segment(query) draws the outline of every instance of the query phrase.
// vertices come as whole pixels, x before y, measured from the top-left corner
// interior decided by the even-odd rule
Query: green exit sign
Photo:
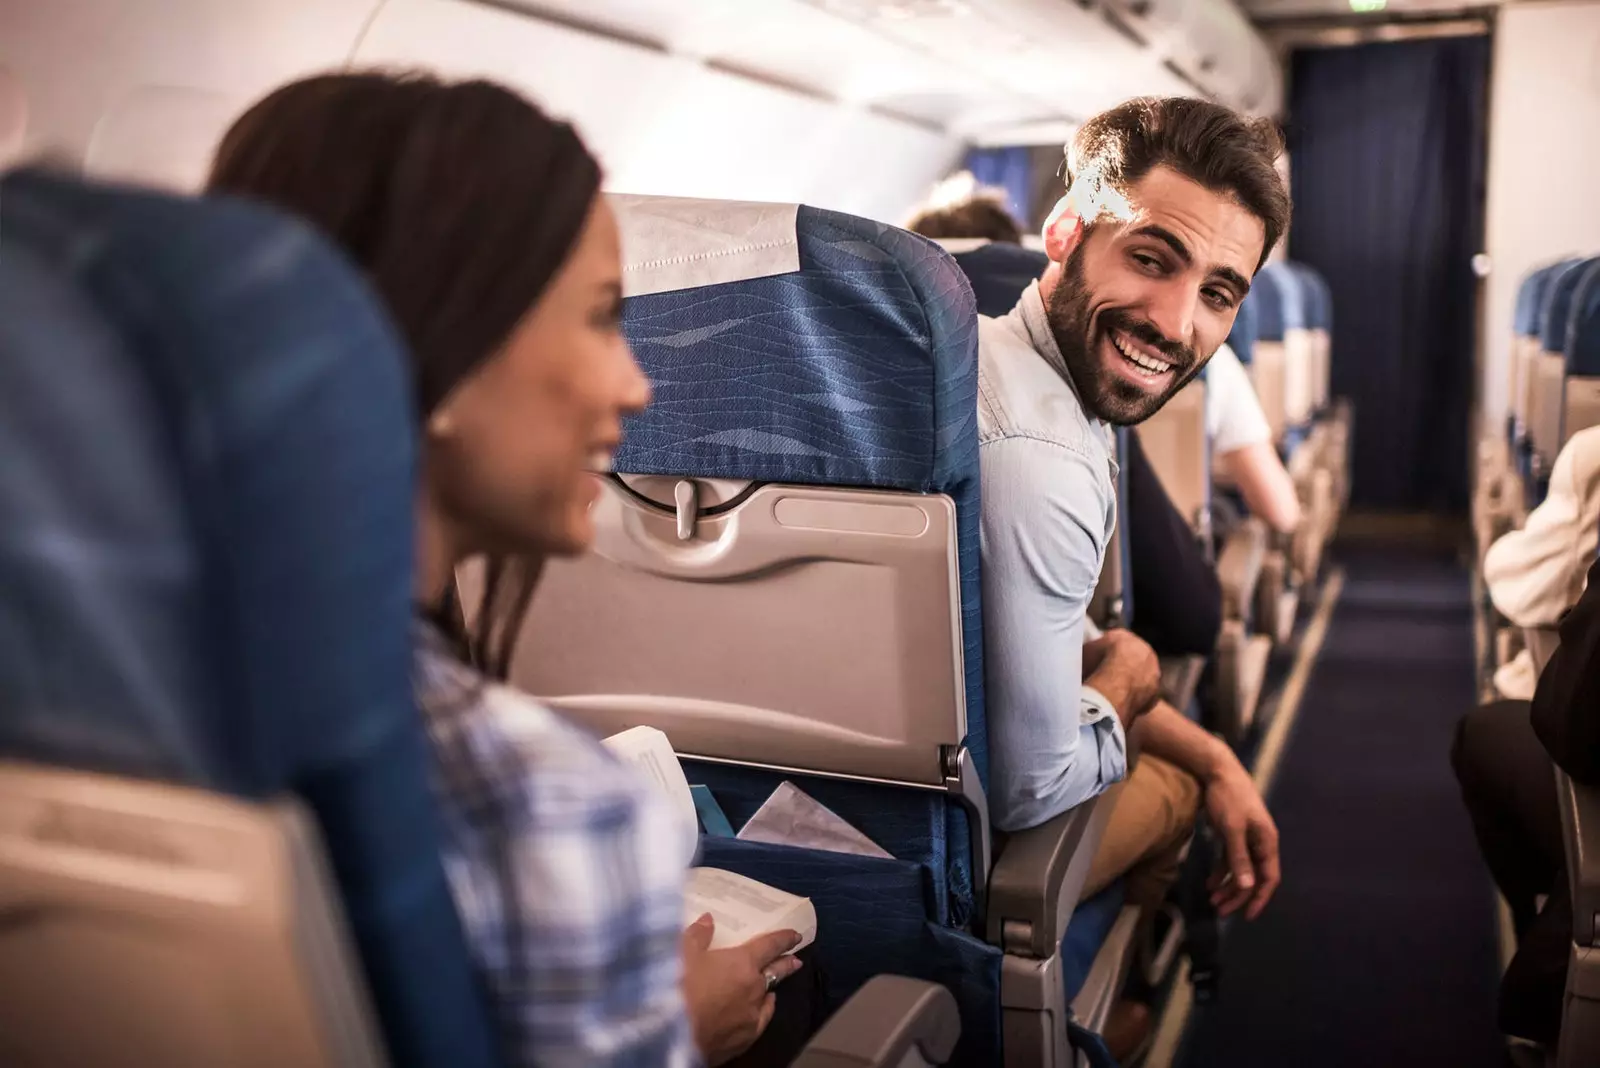
[[[1349,0],[1351,11],[1359,13],[1368,13],[1382,11],[1387,7],[1387,0]]]

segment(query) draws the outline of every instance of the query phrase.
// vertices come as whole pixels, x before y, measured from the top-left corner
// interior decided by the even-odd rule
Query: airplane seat
[[[1564,343],[1565,377],[1563,388],[1562,423],[1558,449],[1563,446],[1579,431],[1600,424],[1600,257],[1589,262],[1573,291],[1566,319],[1566,335]]]
[[[1281,438],[1283,427],[1282,350],[1282,330],[1277,310],[1277,283],[1274,277],[1259,278],[1239,308],[1227,342],[1248,372],[1275,442]],[[1280,646],[1290,642],[1300,597],[1300,578],[1292,563],[1292,551],[1298,531],[1285,535],[1271,530],[1258,581],[1254,616],[1261,630]],[[1270,335],[1264,345],[1262,341],[1264,318]]]
[[[633,419],[593,512],[597,547],[586,558],[547,563],[509,658],[509,679],[603,735],[646,723],[667,733],[692,784],[704,784],[737,828],[787,780],[841,817],[888,854],[868,856],[713,836],[702,838],[702,861],[812,898],[820,921],[815,951],[830,1005],[852,994],[868,976],[887,969],[943,983],[956,995],[963,1027],[957,1063],[1065,1064],[1071,1055],[1062,942],[1079,923],[1074,907],[1110,809],[1100,800],[992,844],[984,790],[987,773],[978,541],[977,322],[970,284],[938,245],[888,225],[804,206],[616,196],[626,258],[624,331],[655,389],[652,406]],[[482,597],[482,575],[467,568],[458,578],[469,613]]]
[[[1331,540],[1339,519],[1348,502],[1349,490],[1348,467],[1351,426],[1353,410],[1347,401],[1334,405],[1331,393],[1331,340],[1333,311],[1331,290],[1322,275],[1308,264],[1294,263],[1293,267],[1297,270],[1307,293],[1307,306],[1313,344],[1311,387],[1313,422],[1310,434],[1312,453],[1319,468],[1327,471],[1330,482],[1331,499],[1325,540]]]
[[[1557,1068],[1577,1068],[1600,1063],[1600,787],[1575,782],[1559,767],[1554,772],[1562,832],[1566,874],[1572,903],[1573,941],[1569,958],[1559,1041],[1553,1055],[1545,1061]],[[1537,671],[1541,674],[1560,643],[1558,627],[1528,628],[1525,638]]]
[[[1561,443],[1568,321],[1575,291],[1591,263],[1600,262],[1598,258],[1594,260],[1573,259],[1558,265],[1547,277],[1539,316],[1537,350],[1531,361],[1528,417],[1530,456],[1536,500],[1542,499],[1544,486]]]
[[[1264,682],[1272,639],[1252,632],[1252,617],[1267,541],[1266,528],[1256,519],[1247,519],[1229,533],[1215,562],[1223,591],[1223,623],[1214,658],[1215,672],[1206,711],[1208,724],[1234,744],[1242,742],[1254,716]],[[1207,426],[1207,385],[1204,372],[1136,429],[1142,446],[1164,489],[1180,513],[1192,517],[1196,534],[1211,556],[1213,547],[1211,444]],[[1167,695],[1179,709],[1188,707],[1176,697],[1192,696],[1205,664],[1199,663],[1162,665],[1175,674]],[[1180,692],[1178,678],[1190,685]]]
[[[938,242],[955,260],[972,285],[978,314],[993,317],[1003,316],[1014,308],[1022,292],[1043,274],[1050,262],[1046,253],[1006,243],[945,239]]]
[[[1310,414],[1306,388],[1306,355],[1311,339],[1306,327],[1306,306],[1299,279],[1289,265],[1280,263],[1261,267],[1251,287],[1251,298],[1259,301],[1256,323],[1258,327],[1251,375],[1259,400],[1299,496],[1303,519],[1288,543],[1288,561],[1300,588],[1314,587],[1320,567],[1333,504],[1330,479],[1318,469],[1313,451],[1305,447]],[[1287,641],[1294,620],[1276,620],[1287,627],[1276,632],[1281,641]]]
[[[20,171],[0,182],[0,351],[0,495],[10,531],[0,552],[0,1029],[10,1062],[61,1065],[492,1065],[499,1063],[442,866],[419,719],[410,691],[413,437],[408,385],[395,337],[355,274],[304,227],[235,203],[200,204]]]
[[[497,1066],[502,1059],[443,869],[422,724],[412,696],[414,416],[400,342],[358,275],[304,225],[233,201],[198,202],[21,171],[0,181],[0,450],[0,501],[10,532],[0,543],[0,1038],[6,1063],[105,1068]],[[883,976],[826,1027],[796,1065],[942,1063],[954,1040],[950,995],[929,985]]]
[[[1505,533],[1519,526],[1526,507],[1523,466],[1520,458],[1527,435],[1524,380],[1530,343],[1536,335],[1543,276],[1549,268],[1540,266],[1526,273],[1519,284],[1513,311],[1513,338],[1508,362],[1507,409],[1504,427],[1485,427],[1480,435],[1476,459],[1472,510],[1479,570],[1491,544]]]

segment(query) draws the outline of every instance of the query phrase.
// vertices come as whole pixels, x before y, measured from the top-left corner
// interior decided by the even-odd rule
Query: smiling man
[[[1202,797],[1224,840],[1228,868],[1219,874],[1214,901],[1225,911],[1259,912],[1278,884],[1277,833],[1249,777],[1226,747],[1159,699],[1159,667],[1151,648],[1125,631],[1086,640],[1085,615],[1116,520],[1111,425],[1133,425],[1150,417],[1201,370],[1226,339],[1253,277],[1288,224],[1289,199],[1274,165],[1282,146],[1274,126],[1193,99],[1139,99],[1085,122],[1067,151],[1067,190],[1044,230],[1050,266],[1006,317],[980,320],[979,416],[982,487],[982,556],[994,824],[1004,831],[1032,827],[1076,805],[1124,778],[1127,734],[1137,719],[1145,757],[1120,793],[1090,877],[1091,891],[1122,875],[1138,905],[1160,904]]]

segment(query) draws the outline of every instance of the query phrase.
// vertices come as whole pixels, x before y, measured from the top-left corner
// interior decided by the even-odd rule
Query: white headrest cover
[[[797,229],[797,205],[612,194],[608,197],[620,224],[624,263],[623,296],[645,295],[797,272],[800,268]]]

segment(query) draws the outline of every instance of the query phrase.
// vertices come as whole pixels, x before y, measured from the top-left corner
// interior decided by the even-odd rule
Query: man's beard
[[[1084,407],[1093,417],[1117,426],[1132,426],[1148,419],[1200,372],[1204,364],[1191,347],[1167,339],[1154,324],[1113,308],[1091,315],[1092,296],[1084,274],[1082,243],[1069,256],[1047,306],[1047,320]],[[1156,350],[1175,368],[1172,384],[1161,393],[1152,393],[1121,377],[1103,363],[1100,354],[1112,331],[1132,337]]]

